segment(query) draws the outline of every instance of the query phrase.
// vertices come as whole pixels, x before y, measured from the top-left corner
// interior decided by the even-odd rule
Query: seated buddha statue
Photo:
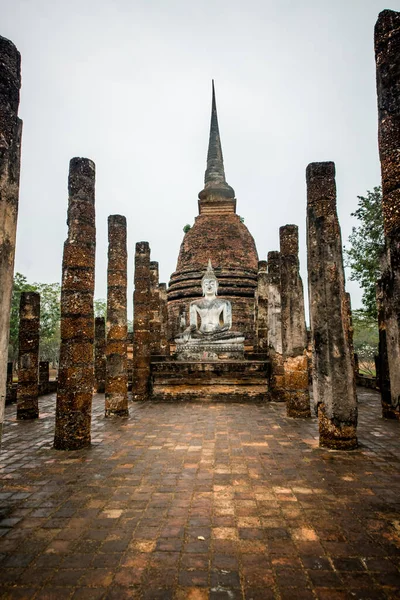
[[[202,279],[202,289],[204,298],[198,301],[193,301],[190,305],[190,325],[180,334],[175,339],[177,345],[194,343],[241,344],[244,342],[244,337],[241,333],[231,330],[232,324],[232,313],[231,304],[228,300],[217,298],[218,286],[218,281],[213,270],[210,259],[207,269]]]

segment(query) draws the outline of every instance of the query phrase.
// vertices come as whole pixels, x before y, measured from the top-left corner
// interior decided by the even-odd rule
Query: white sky
[[[69,159],[74,156],[87,156],[96,162],[97,259],[96,270],[96,297],[106,297],[107,215],[120,213],[127,216],[131,297],[135,241],[149,240],[152,260],[160,261],[160,281],[167,281],[175,268],[185,223],[192,223],[198,213],[197,194],[203,188],[211,104],[211,78],[216,80],[217,103],[227,182],[236,190],[237,209],[256,241],[260,260],[266,258],[267,251],[279,249],[279,227],[289,222],[300,225],[301,272],[306,285],[305,222],[306,195],[305,170],[309,162],[331,160],[336,162],[339,214],[344,242],[350,234],[357,197],[381,182],[378,155],[373,29],[379,12],[385,8],[400,9],[396,0],[389,5],[377,0],[209,0],[67,0],[0,0],[1,34],[14,42],[22,55],[22,83],[20,115],[24,122],[16,268],[32,281],[49,282],[60,281],[63,243],[66,237],[67,181]],[[360,306],[361,295],[355,283],[347,283],[355,307]]]

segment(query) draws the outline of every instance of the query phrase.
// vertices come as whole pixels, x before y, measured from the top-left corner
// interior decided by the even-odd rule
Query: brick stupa
[[[230,300],[232,307],[232,327],[245,334],[247,346],[254,343],[254,306],[257,281],[258,255],[253,237],[236,213],[236,201],[234,189],[226,182],[216,107],[214,83],[212,83],[212,106],[210,132],[204,188],[198,195],[199,213],[192,228],[186,233],[181,245],[176,270],[171,276],[168,292],[168,308],[171,340],[179,332],[179,328],[183,316],[188,326],[188,313],[190,301],[201,297],[201,279],[210,258],[219,284],[218,295]]]

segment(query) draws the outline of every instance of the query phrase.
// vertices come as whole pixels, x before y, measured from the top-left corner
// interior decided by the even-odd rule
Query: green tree
[[[375,367],[374,358],[378,353],[379,333],[376,319],[368,314],[364,309],[353,310],[352,316],[354,352],[358,355],[360,374],[375,376]]]
[[[374,187],[373,191],[367,191],[367,196],[358,196],[358,207],[352,215],[358,219],[359,224],[353,228],[348,240],[351,246],[345,248],[346,265],[352,269],[350,279],[358,282],[363,291],[362,301],[366,314],[375,319],[377,318],[375,284],[381,273],[380,261],[384,251],[384,238],[382,204],[382,193],[380,187]]]
[[[107,310],[107,304],[105,299],[101,298],[99,299],[95,299],[94,302],[94,316],[97,317],[102,317],[106,318]]]
[[[29,291],[36,291],[36,288],[32,284],[28,284],[27,279],[23,274],[17,272],[14,276],[12,297],[10,319],[9,351],[9,360],[14,361],[17,359],[18,353],[19,317],[20,296],[22,292]]]
[[[190,224],[186,224],[183,228],[183,230],[185,234],[189,232],[188,231],[191,229],[191,225]]]
[[[14,280],[10,320],[10,338],[9,359],[15,362],[18,357],[19,313],[20,297],[22,292],[31,291],[40,292],[40,360],[50,360],[53,364],[58,363],[58,359],[60,339],[60,285],[57,283],[48,284],[44,283],[28,283],[27,279],[22,273],[15,273]]]

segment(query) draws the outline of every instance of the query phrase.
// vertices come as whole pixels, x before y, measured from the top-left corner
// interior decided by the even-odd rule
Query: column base
[[[319,446],[330,449],[341,450],[353,450],[358,447],[358,443],[355,424],[341,423],[335,423],[330,419],[325,416],[322,403],[318,408],[319,430]]]
[[[129,415],[129,410],[127,409],[114,409],[110,408],[105,410],[105,417],[117,416],[120,417],[128,417]]]
[[[28,420],[35,419],[39,418],[39,412],[37,408],[25,409],[18,409],[18,406],[17,408],[17,420]]]
[[[287,416],[293,418],[310,418],[311,416],[309,390],[303,390],[301,391],[285,391],[284,398],[286,401]]]

